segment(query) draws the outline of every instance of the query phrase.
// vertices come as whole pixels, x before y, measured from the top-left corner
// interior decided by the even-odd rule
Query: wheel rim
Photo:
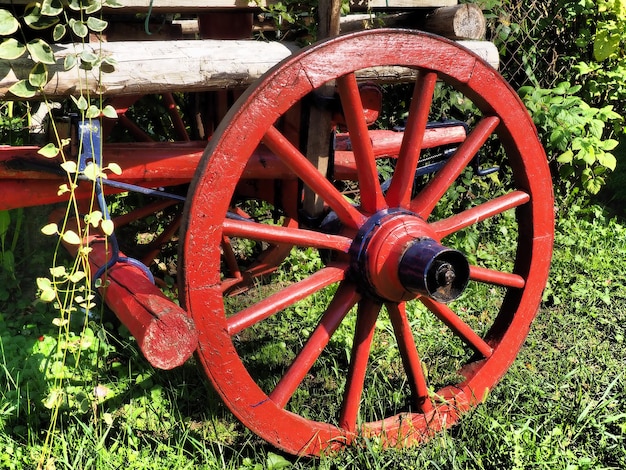
[[[199,359],[213,384],[230,409],[249,428],[279,448],[298,454],[317,454],[352,442],[357,435],[379,436],[386,445],[410,445],[455,422],[460,414],[481,401],[509,367],[523,342],[537,310],[548,274],[553,236],[552,190],[545,156],[529,116],[518,97],[491,67],[455,43],[422,33],[396,30],[378,30],[346,36],[318,44],[279,64],[243,96],[224,121],[204,155],[191,188],[183,223],[184,230],[182,299],[200,331]],[[263,240],[280,239],[296,245],[328,250],[335,254],[325,266],[304,279],[235,314],[225,310],[219,280],[220,241],[223,234],[240,235],[248,228],[222,221],[247,160],[261,141],[282,159],[312,190],[321,195],[343,228],[332,235],[305,230],[276,230],[257,227]],[[392,224],[418,226],[403,243],[391,241],[398,228],[382,223],[388,234],[381,236],[375,256],[400,259],[398,253],[386,253],[382,247],[391,243],[390,252],[403,250],[409,241],[427,237],[438,243],[464,229],[476,229],[514,208],[518,234],[509,271],[471,264],[469,276],[472,284],[495,286],[499,291],[498,309],[488,318],[489,325],[480,331],[468,323],[465,314],[391,279],[391,287],[379,287],[385,276],[366,281],[374,290],[363,289],[358,280],[384,268],[384,260],[365,273],[354,268],[355,234],[374,218],[391,209],[409,212],[408,220],[389,217]],[[334,186],[317,172],[272,124],[296,102],[315,89],[336,78],[355,156],[360,190],[359,206],[348,203]],[[360,107],[355,71],[376,66],[406,66],[419,70],[402,146],[388,191],[383,193]],[[307,341],[274,385],[261,387],[236,344],[242,332],[333,283],[339,286]],[[445,165],[414,197],[413,178],[418,162],[420,146],[437,80],[442,80],[469,98],[482,113],[469,136]],[[337,394],[340,405],[337,417],[330,419],[288,410],[290,400],[354,305],[357,310],[353,346],[343,388]],[[505,192],[458,213],[433,221],[436,207],[475,156],[494,135],[505,150],[512,183]],[[359,406],[369,375],[374,331],[383,306],[387,313],[410,398],[407,407],[377,416]],[[458,379],[443,380],[433,389],[416,348],[416,332],[406,306],[421,303],[470,353],[456,372]]]

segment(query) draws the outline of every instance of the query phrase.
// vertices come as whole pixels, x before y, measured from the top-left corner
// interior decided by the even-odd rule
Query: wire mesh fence
[[[500,57],[500,70],[504,77],[517,89],[522,86],[529,85],[550,88],[560,82],[570,64],[568,57],[575,44],[577,25],[569,23],[563,17],[558,2],[539,0],[524,1],[506,0],[496,0],[491,7],[487,5],[485,11],[488,24],[487,39],[498,45]]]

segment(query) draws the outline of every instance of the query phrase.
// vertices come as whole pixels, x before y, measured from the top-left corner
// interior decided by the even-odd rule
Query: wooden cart
[[[358,441],[359,437],[378,437],[388,446],[411,445],[456,422],[461,413],[481,402],[514,361],[536,313],[549,270],[553,237],[553,211],[551,179],[544,152],[523,103],[494,68],[494,45],[483,41],[456,42],[431,33],[402,28],[368,29],[337,36],[340,22],[329,1],[328,24],[319,31],[328,38],[301,50],[293,43],[228,39],[174,39],[154,33],[150,41],[110,41],[93,45],[117,60],[115,72],[82,80],[81,89],[100,94],[119,111],[117,122],[133,132],[137,142],[103,144],[113,121],[79,123],[79,162],[117,162],[123,172],[97,184],[102,200],[113,193],[142,191],[150,201],[114,221],[116,227],[168,209],[174,215],[141,263],[125,256],[103,235],[92,235],[90,260],[94,273],[105,280],[102,297],[133,333],[148,360],[157,367],[174,368],[195,352],[213,386],[241,422],[278,448],[297,454],[317,455]],[[56,203],[61,171],[38,154],[39,147],[0,147],[0,210]],[[195,13],[193,34],[211,37],[220,25],[237,37],[242,23],[249,36],[260,7],[236,0],[190,1],[126,0],[117,12]],[[390,22],[420,19],[417,25],[459,38],[459,11],[472,9],[447,0],[372,0],[369,5],[353,4],[353,10],[401,10]],[[139,96],[151,93],[162,94],[171,114],[177,142],[139,142],[146,134],[126,113]],[[152,285],[147,268],[164,242],[179,238],[178,275],[180,308]],[[211,118],[185,123],[172,93],[211,93]],[[44,93],[59,100],[76,92],[77,81],[59,65]],[[299,332],[300,344],[279,344],[281,361],[264,364],[264,338],[284,336],[287,330]],[[9,99],[8,87],[22,76],[28,64],[14,61],[0,83],[0,97]],[[335,383],[318,383],[315,368],[332,366],[337,374]],[[380,397],[380,409],[362,409],[361,398],[373,393]],[[77,195],[89,198],[92,184],[80,184]],[[58,59],[74,50],[68,45],[56,45]],[[477,312],[472,295],[488,300]],[[377,126],[382,113],[396,121]],[[303,395],[311,406],[292,406]],[[230,108],[228,98],[241,95]]]

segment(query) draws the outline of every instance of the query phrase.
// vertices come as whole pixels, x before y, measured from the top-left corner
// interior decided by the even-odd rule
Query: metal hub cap
[[[386,209],[372,216],[361,228],[357,234],[350,250],[352,276],[368,292],[386,301],[398,302],[412,299],[422,294],[441,302],[449,302],[461,295],[469,279],[469,265],[463,253],[438,244],[434,233],[422,219],[409,211],[397,209]]]

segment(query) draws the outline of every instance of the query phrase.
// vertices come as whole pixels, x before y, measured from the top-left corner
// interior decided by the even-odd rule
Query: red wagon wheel
[[[474,54],[449,41],[424,33],[396,30],[375,30],[332,39],[307,49],[278,65],[244,95],[218,130],[197,171],[184,216],[183,301],[200,331],[199,357],[213,385],[236,416],[253,431],[282,450],[300,454],[317,454],[369,437],[379,437],[386,446],[410,445],[455,422],[461,413],[482,401],[512,363],[528,332],[547,279],[553,240],[553,212],[551,180],[543,150],[524,105],[497,72]],[[327,203],[328,217],[319,230],[271,226],[226,219],[229,202],[247,161],[261,141]],[[358,197],[347,200],[336,183],[323,178],[274,125],[292,105],[331,80],[336,80],[357,166]],[[390,184],[382,186],[359,99],[357,78],[362,70],[381,66],[409,67],[417,73],[402,145],[394,165],[384,171],[393,173]],[[277,281],[241,307],[222,297],[220,286],[220,246],[223,235],[298,245],[303,255],[278,272]],[[448,109],[452,99],[466,108],[469,135],[437,173],[418,178],[421,142],[427,121]],[[497,168],[490,176],[473,176],[477,162]],[[439,99],[443,88],[448,90],[447,100]],[[315,249],[323,254],[313,263]]]

